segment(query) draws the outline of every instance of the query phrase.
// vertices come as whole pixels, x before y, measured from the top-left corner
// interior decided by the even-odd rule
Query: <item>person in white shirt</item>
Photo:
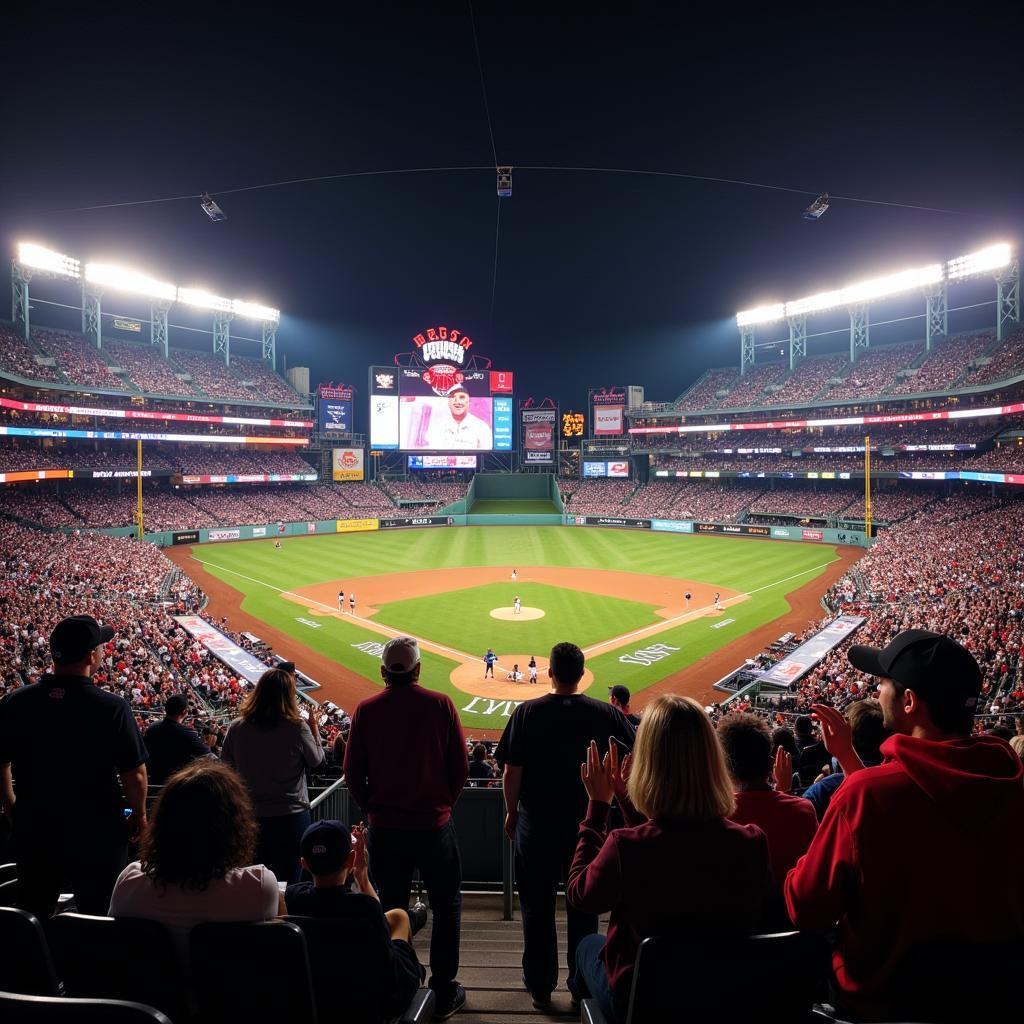
[[[513,611],[516,615],[520,614],[521,610],[521,601],[518,595],[514,599]]]
[[[431,417],[426,433],[426,447],[439,450],[462,449],[489,450],[493,448],[491,427],[484,421],[470,412],[470,396],[464,385],[456,384],[447,393],[447,408],[435,406],[431,410]]]
[[[506,673],[506,679],[515,682],[520,682],[523,678],[523,674],[519,669],[518,664],[514,664],[512,670]]]

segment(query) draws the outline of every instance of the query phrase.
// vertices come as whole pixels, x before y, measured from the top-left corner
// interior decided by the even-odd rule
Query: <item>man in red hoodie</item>
[[[970,881],[991,870],[991,864],[1015,861],[1024,843],[1024,779],[1021,762],[1001,738],[971,735],[982,675],[971,653],[949,637],[922,630],[906,630],[883,649],[854,645],[847,654],[854,667],[880,678],[879,697],[886,727],[894,734],[882,745],[883,764],[865,769],[852,747],[849,725],[837,710],[816,704],[827,746],[843,766],[847,780],[832,799],[808,852],[787,875],[784,894],[792,921],[800,928],[823,930],[839,924],[833,962],[842,1011],[863,1020],[891,1019],[903,962],[913,950],[935,943],[1000,943],[1024,938],[1024,881],[1018,872],[1004,872],[998,899],[979,901]]]
[[[458,982],[461,906],[461,862],[451,811],[466,782],[468,771],[465,739],[457,711],[449,696],[418,686],[421,667],[419,646],[413,637],[396,637],[383,648],[381,674],[387,686],[382,693],[361,702],[353,714],[343,768],[351,795],[368,816],[370,866],[384,910],[408,908],[413,870],[418,868],[428,892],[433,919],[430,953],[431,987],[436,993],[437,1006],[434,1019],[447,1019],[465,1005],[465,990]]]

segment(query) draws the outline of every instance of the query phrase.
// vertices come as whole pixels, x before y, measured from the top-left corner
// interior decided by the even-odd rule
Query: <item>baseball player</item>
[[[353,616],[355,616],[356,602],[356,596],[354,592],[352,592],[349,597],[350,607],[350,611]]]
[[[494,678],[494,666],[498,659],[492,648],[488,648],[484,657],[485,669],[484,678]]]
[[[511,581],[516,583],[518,574],[517,575],[517,571],[514,567],[511,573]]]
[[[338,604],[340,613],[344,614],[345,606],[345,592],[342,590],[340,590],[338,596]]]
[[[280,540],[276,540],[274,545],[275,549],[281,549],[282,545]]]
[[[519,669],[518,663],[513,665],[512,670],[506,673],[506,678],[514,682],[521,682],[523,677],[522,673]]]
[[[686,610],[688,611],[690,608],[691,600],[692,596],[691,592],[687,591],[684,596]]]
[[[532,684],[537,684],[538,670],[535,656],[532,656],[528,665],[529,671],[529,682]]]
[[[714,599],[714,606],[717,611],[722,611],[723,607],[720,598],[720,593],[716,592]]]
[[[515,615],[519,615],[521,612],[521,601],[518,595],[514,599],[513,610]]]

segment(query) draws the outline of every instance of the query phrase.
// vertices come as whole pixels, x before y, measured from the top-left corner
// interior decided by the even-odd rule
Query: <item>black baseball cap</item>
[[[50,634],[49,645],[54,664],[63,665],[73,664],[82,661],[92,650],[115,637],[114,630],[109,626],[99,624],[96,619],[89,615],[79,615],[66,618],[60,621]]]
[[[351,832],[346,824],[337,820],[324,820],[312,824],[305,830],[300,842],[300,854],[307,864],[311,873],[316,876],[334,875],[342,868],[352,849]]]
[[[623,705],[628,705],[631,698],[630,690],[623,685],[620,684],[609,687],[609,692],[610,696]]]
[[[853,644],[848,651],[848,659],[855,668],[872,675],[890,678],[919,694],[926,701],[954,702],[958,708],[973,709],[977,704],[982,682],[981,671],[975,658],[965,647],[950,637],[921,629],[910,629],[900,633],[884,648]]]

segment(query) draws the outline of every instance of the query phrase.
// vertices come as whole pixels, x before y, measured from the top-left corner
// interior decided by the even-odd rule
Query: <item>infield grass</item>
[[[504,567],[539,565],[613,569],[700,581],[750,594],[749,600],[728,607],[721,617],[695,619],[610,652],[589,653],[588,664],[596,679],[592,692],[602,696],[605,686],[622,681],[636,693],[787,611],[785,595],[819,576],[837,555],[831,546],[593,528],[500,526],[409,530],[286,538],[278,551],[273,540],[196,546],[191,550],[209,571],[243,594],[243,609],[371,681],[379,683],[379,660],[354,645],[381,641],[381,635],[352,620],[335,616],[318,617],[281,595],[283,591],[340,579],[421,569],[489,565]],[[395,603],[383,607],[377,620],[472,655],[481,654],[488,644],[505,646],[499,631],[511,626],[515,651],[530,650],[527,628],[538,627],[537,646],[551,638],[572,640],[584,646],[631,632],[656,619],[649,606],[544,585],[519,583],[523,604],[546,608],[544,619],[511,624],[489,618],[489,609],[509,603],[509,584],[495,584],[498,601],[490,596],[491,585]],[[448,681],[455,662],[425,650],[423,680],[429,687],[448,693],[461,710],[473,699]],[[649,666],[620,660],[656,643],[679,648]],[[502,728],[504,717],[462,711],[466,728]],[[616,607],[613,615],[604,616],[594,603]],[[532,596],[534,586],[545,591],[543,599]]]

